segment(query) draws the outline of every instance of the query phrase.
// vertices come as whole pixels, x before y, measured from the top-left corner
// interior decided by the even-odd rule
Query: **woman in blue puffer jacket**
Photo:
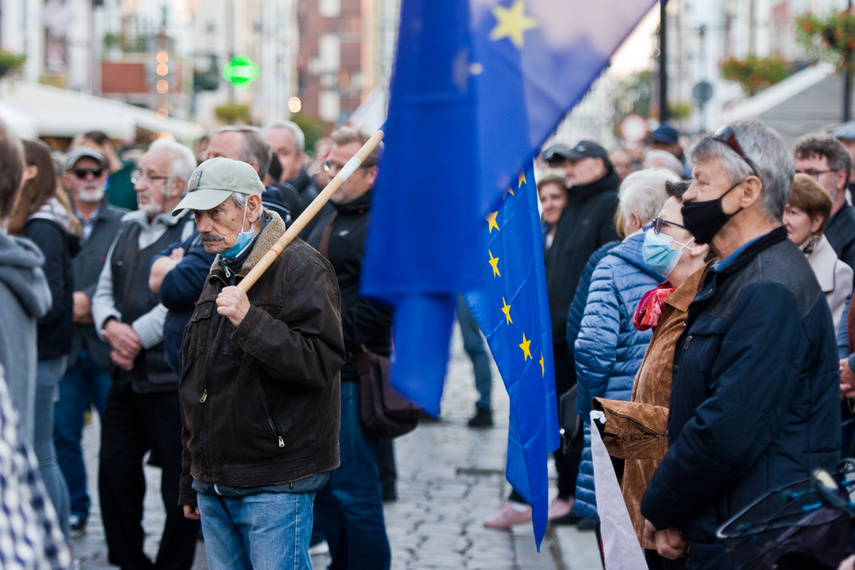
[[[597,397],[624,400],[631,400],[633,381],[651,337],[651,331],[640,332],[633,327],[632,320],[634,312],[643,295],[665,280],[664,276],[646,267],[642,257],[643,227],[647,226],[659,211],[667,198],[665,182],[678,182],[679,178],[671,172],[661,169],[649,169],[630,174],[620,186],[619,214],[627,237],[622,243],[609,251],[597,265],[593,274],[580,331],[575,343],[575,355],[578,391],[577,410],[583,420],[584,430],[584,447],[577,482],[575,508],[576,514],[587,519],[598,520],[595,497],[590,434],[590,415],[592,398]]]

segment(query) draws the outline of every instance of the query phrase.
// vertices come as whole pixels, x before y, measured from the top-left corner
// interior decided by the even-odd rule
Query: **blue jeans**
[[[379,472],[376,463],[377,439],[364,432],[359,418],[360,386],[358,382],[341,382],[340,466],[331,472],[330,481],[317,494],[315,501],[315,513],[321,525],[327,540],[332,558],[330,570],[354,568],[362,570],[388,570],[391,565],[391,551],[385,527]]]
[[[267,570],[300,569],[311,570],[312,564],[308,551],[313,519],[312,508],[314,493],[263,493],[236,498],[197,493],[197,502],[201,515],[201,522],[209,568],[213,570]]]
[[[54,404],[56,397],[58,384],[65,370],[67,357],[53,359],[39,360],[37,364],[36,382],[34,449],[39,465],[39,471],[57,514],[65,540],[70,541],[70,529],[69,525],[70,503],[68,487],[56,459],[56,453],[53,440],[54,422]]]
[[[463,296],[458,294],[457,316],[461,329],[464,348],[472,362],[475,381],[475,387],[479,394],[479,399],[476,403],[477,409],[491,410],[491,397],[492,381],[490,359],[481,331]]]
[[[58,462],[68,486],[71,502],[71,514],[79,516],[85,521],[88,517],[90,501],[87,491],[87,477],[81,443],[85,412],[92,403],[102,418],[111,382],[110,374],[96,366],[86,350],[80,350],[76,364],[69,368],[59,384],[59,399],[55,405],[55,417],[54,440]]]

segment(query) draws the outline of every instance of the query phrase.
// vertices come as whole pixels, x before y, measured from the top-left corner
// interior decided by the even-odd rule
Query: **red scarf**
[[[662,307],[665,301],[673,292],[676,288],[671,285],[669,281],[666,280],[655,288],[644,294],[637,308],[633,318],[633,324],[636,329],[640,331],[644,331],[657,326],[662,312]]]

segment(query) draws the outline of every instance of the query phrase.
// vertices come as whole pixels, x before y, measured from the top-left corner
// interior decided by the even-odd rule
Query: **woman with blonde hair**
[[[39,464],[39,470],[57,513],[66,541],[70,541],[69,517],[70,513],[69,491],[57,461],[53,439],[54,421],[54,403],[59,381],[65,371],[73,334],[72,311],[72,295],[73,291],[71,259],[79,248],[80,221],[72,213],[68,197],[59,183],[48,146],[39,140],[24,140],[25,164],[22,186],[7,227],[8,234],[25,236],[37,245],[45,258],[44,272],[48,277],[52,298],[52,305],[46,314],[37,321],[37,348],[38,356],[36,382],[34,448]]]

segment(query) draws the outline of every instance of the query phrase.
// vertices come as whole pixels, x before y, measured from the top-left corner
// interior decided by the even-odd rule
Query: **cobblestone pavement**
[[[393,553],[392,569],[584,570],[601,568],[593,531],[582,532],[572,527],[549,527],[539,554],[536,549],[531,525],[521,525],[509,531],[483,529],[482,522],[493,513],[510,490],[504,476],[507,439],[508,399],[498,374],[494,371],[493,405],[495,426],[491,429],[469,429],[465,423],[473,413],[476,397],[470,363],[462,349],[459,333],[455,331],[440,421],[422,424],[413,432],[395,440],[398,471],[398,500],[385,506],[386,523]],[[84,449],[90,476],[89,488],[93,503],[86,535],[74,541],[75,554],[83,569],[116,568],[108,564],[97,494],[98,417],[84,432]],[[159,470],[146,467],[148,485],[144,520],[146,552],[153,557],[156,552],[163,522],[159,491]],[[207,569],[204,547],[200,540],[194,569]],[[314,568],[326,568],[330,557],[316,554],[313,558]]]

